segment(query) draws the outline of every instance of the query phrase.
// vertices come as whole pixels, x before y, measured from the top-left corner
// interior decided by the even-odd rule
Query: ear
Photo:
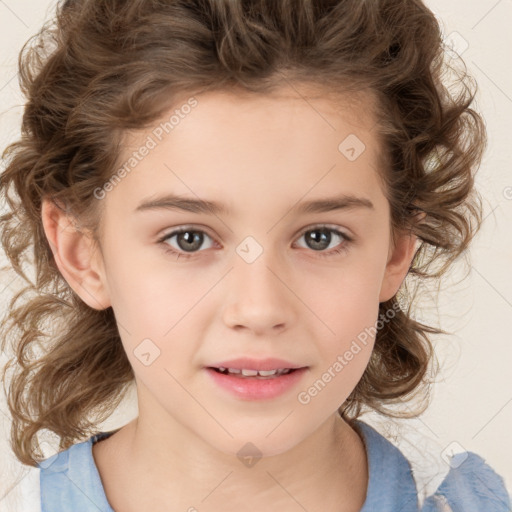
[[[417,239],[416,235],[409,233],[400,233],[397,237],[395,244],[391,246],[388,257],[388,261],[386,265],[384,277],[382,283],[379,298],[379,302],[383,302],[389,300],[396,294],[408,272],[416,251],[416,245]]]
[[[94,309],[99,310],[109,307],[110,303],[101,253],[98,249],[96,244],[89,234],[80,230],[74,217],[58,206],[52,200],[43,199],[41,215],[44,230],[52,251],[57,267],[69,285],[87,305]]]

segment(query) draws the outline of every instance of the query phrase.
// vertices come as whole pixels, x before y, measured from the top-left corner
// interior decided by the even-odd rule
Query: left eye
[[[352,238],[336,229],[325,226],[317,226],[302,233],[301,237],[305,237],[310,248],[311,248],[316,252],[320,252],[322,256],[328,256],[332,254],[332,252],[325,252],[325,249],[329,248],[331,241],[332,243],[333,238],[332,234],[334,234],[334,239],[339,238],[342,240],[333,246],[338,248],[333,251],[335,254],[339,254],[343,250],[347,249],[347,245],[352,241]]]

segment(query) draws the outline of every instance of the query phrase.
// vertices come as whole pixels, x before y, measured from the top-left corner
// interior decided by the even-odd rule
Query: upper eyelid
[[[208,230],[203,227],[196,226],[190,225],[183,225],[171,229],[160,236],[159,237],[159,241],[165,240],[170,238],[181,232],[192,231],[204,233],[212,239],[216,238],[208,232]]]
[[[351,234],[346,232],[344,228],[341,228],[337,226],[326,224],[314,224],[300,230],[294,239],[301,237],[306,233],[315,229],[326,229],[334,233],[339,236],[343,237],[347,241],[351,241],[355,238]]]
[[[321,224],[313,224],[301,229],[298,234],[302,235],[303,234],[308,231],[312,230],[316,228],[323,228],[334,231],[338,231],[339,232],[343,235],[349,237],[353,236],[348,232],[346,232],[346,228],[340,227],[336,225],[329,224],[325,224],[319,223]]]

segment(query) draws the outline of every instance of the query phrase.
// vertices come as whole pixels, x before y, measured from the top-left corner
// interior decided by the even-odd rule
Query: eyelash
[[[344,241],[340,243],[341,247],[327,251],[311,251],[316,253],[321,257],[332,257],[346,252],[353,241],[353,238],[337,229],[324,225],[316,225],[301,232],[299,238],[308,232],[314,231],[318,229],[327,229],[328,231],[337,235],[344,239]],[[200,251],[189,253],[178,251],[170,246],[166,241],[181,233],[187,232],[202,233],[211,238],[205,231],[188,226],[190,227],[182,227],[167,234],[158,240],[158,243],[162,244],[166,253],[177,256],[177,258],[182,257],[186,259],[194,258]]]

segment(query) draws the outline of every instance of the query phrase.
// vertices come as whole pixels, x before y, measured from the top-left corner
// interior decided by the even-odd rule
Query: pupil
[[[312,240],[313,238],[313,243],[311,248],[319,250],[324,249],[329,246],[331,239],[331,231],[325,228],[321,228],[306,232],[306,235],[311,235]],[[315,244],[320,244],[320,247],[319,247]],[[320,235],[318,236],[318,232]]]
[[[177,241],[181,249],[192,252],[197,249],[201,247],[203,240],[203,234],[193,231],[186,231],[178,234]],[[182,244],[183,240],[185,243],[185,245]],[[191,232],[193,234],[190,236]]]

